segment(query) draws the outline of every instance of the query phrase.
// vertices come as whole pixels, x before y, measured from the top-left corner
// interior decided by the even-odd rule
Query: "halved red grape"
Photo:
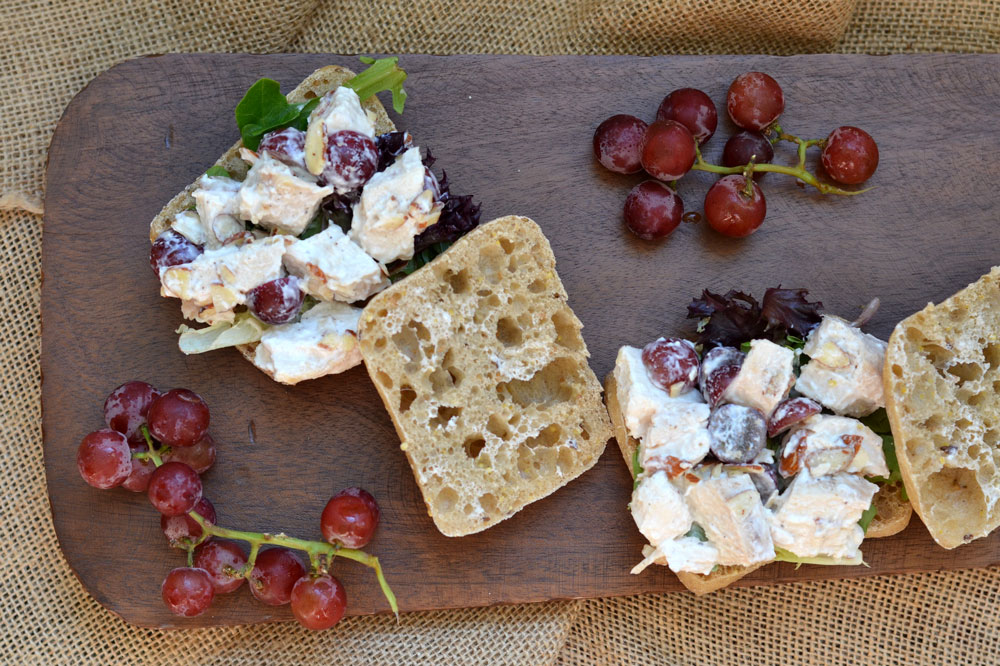
[[[106,398],[103,409],[105,421],[109,428],[125,434],[131,444],[145,443],[139,427],[145,422],[149,407],[153,401],[162,395],[157,389],[146,382],[138,381],[129,381],[115,388]]]
[[[760,131],[774,123],[784,110],[784,99],[781,87],[773,78],[763,72],[749,72],[740,75],[730,85],[727,95],[727,111],[734,123],[744,129]]]
[[[139,459],[132,456],[131,463],[131,471],[129,475],[121,485],[124,488],[132,492],[147,492],[149,481],[156,468],[155,464],[151,461],[147,459]],[[140,452],[144,452],[148,450],[147,445],[143,444],[130,444],[131,453]]]
[[[286,276],[263,283],[251,290],[247,296],[247,306],[253,315],[263,322],[270,324],[283,324],[294,320],[299,313],[305,295],[299,286],[299,279],[295,276]]]
[[[266,151],[276,159],[290,166],[296,166],[305,169],[305,133],[295,128],[289,127],[284,129],[267,133],[262,138],[257,151],[261,153]]]
[[[374,139],[353,130],[341,130],[328,135],[326,139],[326,158],[322,175],[326,183],[333,186],[337,193],[346,193],[363,186],[376,171],[379,159],[379,153]]]
[[[312,630],[321,630],[329,628],[338,623],[344,615],[347,602],[346,593],[343,586],[338,579],[329,575],[321,575],[316,577],[304,576],[295,583],[291,595],[291,611],[301,625]]]
[[[212,467],[216,459],[216,446],[214,440],[210,434],[206,434],[200,441],[193,446],[187,447],[176,447],[168,449],[162,456],[163,461],[175,461],[187,464],[199,474],[203,474]]]
[[[257,599],[269,605],[282,605],[290,602],[293,586],[305,573],[305,569],[298,557],[286,548],[270,548],[259,552],[253,569],[250,575],[250,590]]]
[[[748,164],[752,159],[756,164],[769,163],[773,160],[774,153],[772,144],[760,132],[743,130],[729,138],[725,145],[722,157],[722,165],[729,167],[742,166]],[[754,180],[758,180],[764,176],[765,172],[754,171]]]
[[[195,550],[194,561],[195,566],[205,570],[209,573],[216,594],[229,593],[239,588],[246,579],[237,574],[243,569],[247,562],[247,557],[240,546],[232,541],[212,540],[201,545]]]
[[[150,266],[158,276],[161,271],[171,266],[189,263],[195,259],[203,253],[203,248],[195,244],[179,233],[171,229],[167,229],[159,235],[152,245],[150,252]]]
[[[728,463],[743,463],[751,461],[763,448],[766,442],[766,421],[764,415],[756,409],[734,404],[725,404],[713,410],[709,419],[708,429],[711,436],[710,450],[720,461]]]
[[[636,173],[642,169],[641,158],[641,147],[648,125],[637,117],[625,114],[618,114],[607,119],[600,124],[595,131],[593,139],[593,148],[595,156],[604,167],[614,172],[625,174]]]
[[[828,137],[821,155],[821,162],[828,175],[835,181],[845,184],[860,184],[872,176],[877,168],[879,160],[879,150],[874,140],[866,131],[850,126],[843,126],[834,130]]]
[[[680,223],[683,216],[683,202],[673,189],[658,181],[648,180],[634,187],[626,198],[623,214],[626,226],[632,233],[645,240],[653,240],[668,236]]]
[[[202,484],[199,476],[193,469],[184,463],[176,462],[167,462],[156,469],[150,480],[147,493],[151,503],[162,514],[168,516],[176,516],[192,511],[202,497]]]
[[[178,567],[169,572],[161,587],[162,600],[171,612],[184,617],[193,617],[199,615],[208,609],[214,597],[214,592],[210,575],[203,569],[192,567]]]
[[[672,181],[680,178],[690,170],[696,158],[696,145],[694,137],[688,129],[680,123],[672,120],[661,120],[649,125],[643,139],[641,155],[641,165],[653,177],[663,181]]]
[[[331,543],[339,543],[349,548],[361,548],[370,541],[379,523],[380,517],[380,510],[373,496],[362,488],[352,487],[338,492],[328,502],[321,515],[321,531],[325,540]]]
[[[187,389],[171,389],[152,402],[147,413],[147,421],[152,435],[162,443],[172,447],[177,446],[192,446],[201,440],[207,432],[210,420],[209,409],[204,400],[194,392]]]
[[[131,453],[125,434],[110,429],[102,429],[85,435],[78,448],[77,455],[77,465],[82,478],[91,486],[101,489],[109,489],[122,484],[132,472]]]
[[[699,358],[692,342],[679,338],[661,338],[644,346],[641,354],[642,360],[652,383],[675,397],[694,386],[698,379],[699,369]]]
[[[768,422],[768,437],[774,437],[807,418],[822,411],[822,407],[817,402],[805,397],[786,399],[777,405]]]
[[[193,543],[201,537],[203,531],[200,525],[186,513],[173,516],[161,515],[161,529],[172,547],[183,548],[186,543]],[[197,503],[192,510],[199,515],[207,522],[214,525],[217,519],[216,512],[211,502],[203,496]]]
[[[747,196],[745,192],[747,180],[743,175],[733,174],[725,176],[711,186],[705,197],[704,206],[705,217],[709,225],[718,232],[731,237],[744,237],[753,233],[761,224],[766,214],[766,203],[762,190],[751,178],[752,196]]]
[[[690,88],[682,88],[672,92],[663,99],[657,111],[656,120],[674,120],[685,126],[691,133],[699,144],[703,144],[711,138],[716,130],[718,118],[716,107],[709,96],[701,90]]]
[[[699,376],[699,386],[703,396],[710,406],[714,407],[720,402],[725,391],[738,373],[745,358],[745,354],[733,347],[717,347],[706,352],[702,360]]]

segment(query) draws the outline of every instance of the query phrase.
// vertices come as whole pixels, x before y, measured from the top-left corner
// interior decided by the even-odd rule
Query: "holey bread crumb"
[[[986,535],[1000,524],[1000,318],[1000,268],[994,268],[990,273],[938,305],[930,305],[899,323],[890,337],[884,370],[887,410],[895,438],[897,455],[907,491],[916,511],[937,543],[950,549]]]
[[[392,418],[430,514],[439,530],[449,537],[479,532],[509,517],[529,503],[545,497],[595,465],[612,433],[601,397],[601,387],[587,361],[589,355],[580,332],[582,325],[569,307],[550,246],[538,226],[528,218],[509,216],[484,224],[463,237],[439,258],[373,298],[362,313],[359,336],[366,367]]]

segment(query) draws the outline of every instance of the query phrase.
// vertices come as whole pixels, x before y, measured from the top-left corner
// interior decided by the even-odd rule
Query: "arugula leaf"
[[[235,111],[235,117],[245,147],[256,151],[264,134],[272,130],[285,127],[297,119],[304,104],[289,104],[285,96],[281,94],[279,84],[272,79],[261,78],[251,86],[237,105]]]
[[[218,165],[214,165],[205,172],[205,175],[211,177],[223,177],[230,178],[232,177],[228,171],[223,167]]]
[[[354,89],[362,102],[379,92],[388,91],[392,92],[392,102],[394,110],[398,113],[402,114],[407,96],[403,86],[408,74],[398,66],[398,57],[389,57],[376,60],[370,57],[361,56],[360,60],[369,66],[366,70],[355,76],[343,85]]]
[[[862,528],[865,533],[867,533],[867,529],[877,513],[877,507],[873,498],[871,505],[863,513],[858,523]]]

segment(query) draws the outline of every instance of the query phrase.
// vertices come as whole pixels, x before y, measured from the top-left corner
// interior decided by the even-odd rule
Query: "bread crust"
[[[317,69],[300,83],[296,88],[286,95],[288,101],[294,103],[303,102],[313,97],[320,96],[342,85],[355,76],[355,72],[343,67],[331,65]],[[151,245],[161,233],[168,229],[174,217],[179,213],[194,206],[195,202],[192,195],[197,186],[197,179],[172,198],[154,218],[150,225],[149,237]],[[217,160],[213,166],[220,166],[241,179],[246,175],[248,168],[246,164],[238,155],[243,143],[241,138]],[[373,96],[361,105],[374,116],[375,130],[377,134],[394,131],[396,128],[382,104],[377,97]],[[257,343],[236,345],[236,348],[246,360],[253,364]],[[273,373],[260,369],[273,380]]]
[[[897,458],[911,504],[937,543],[948,550],[987,535],[1000,524],[1000,452],[996,447],[1000,417],[1000,396],[995,388],[1000,380],[1000,267],[994,267],[991,272],[937,305],[931,304],[900,322],[890,336],[883,373],[887,413],[895,439]]]

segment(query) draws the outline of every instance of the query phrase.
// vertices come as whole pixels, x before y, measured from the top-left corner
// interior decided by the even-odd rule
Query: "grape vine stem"
[[[854,191],[849,191],[821,182],[805,168],[805,160],[806,150],[809,146],[822,144],[823,140],[805,140],[782,133],[778,136],[798,144],[798,155],[799,163],[793,167],[777,164],[761,163],[753,165],[753,172],[770,172],[786,174],[814,187],[823,194],[834,194],[848,196],[852,196],[869,191],[871,188]],[[728,167],[712,164],[704,160],[700,150],[696,144],[695,151],[696,157],[695,162],[691,169],[726,175],[735,174],[742,174],[747,165]]]
[[[313,573],[322,572],[336,556],[352,560],[374,569],[381,590],[398,622],[399,616],[397,600],[386,580],[378,558],[363,551],[323,542],[300,539],[282,534],[272,534],[244,531],[227,528],[207,522],[203,517],[192,510],[187,515],[202,527],[202,536],[197,542],[186,544],[190,567],[194,548],[211,536],[248,542],[251,548],[246,566],[242,569],[234,572],[237,577],[249,578],[261,545],[273,545],[302,551],[308,554]],[[141,429],[148,446],[148,452],[133,452],[133,457],[141,459],[150,459],[157,468],[163,464],[161,455],[166,447],[159,449],[155,446],[147,427],[143,425]]]

